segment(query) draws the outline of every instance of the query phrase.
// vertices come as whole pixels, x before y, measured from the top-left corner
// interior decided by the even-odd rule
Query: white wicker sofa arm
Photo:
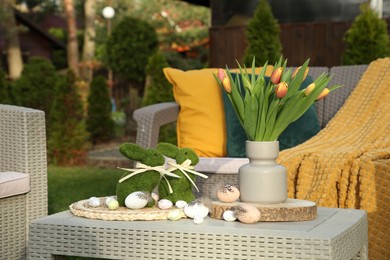
[[[137,122],[137,132],[136,143],[140,145],[145,148],[155,147],[158,142],[160,127],[166,124],[176,121],[178,116],[179,110],[179,105],[174,102],[166,102],[162,103],[155,104],[140,108],[134,111],[133,115],[133,119]]]

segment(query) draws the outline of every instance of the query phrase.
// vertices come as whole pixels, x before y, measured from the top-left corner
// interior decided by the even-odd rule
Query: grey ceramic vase
[[[287,172],[286,168],[275,161],[279,155],[279,142],[277,141],[270,142],[252,141],[246,141],[246,154],[249,159],[249,163],[241,166],[239,169],[239,187],[241,195],[240,199],[244,202],[264,204],[276,204],[285,202],[287,198]]]

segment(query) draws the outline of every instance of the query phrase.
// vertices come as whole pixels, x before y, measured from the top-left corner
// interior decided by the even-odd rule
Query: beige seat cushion
[[[28,174],[16,172],[0,172],[0,198],[3,198],[21,194],[26,193],[30,191],[30,178]]]

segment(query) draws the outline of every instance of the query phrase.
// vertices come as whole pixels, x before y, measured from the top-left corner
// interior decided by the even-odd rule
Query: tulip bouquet
[[[226,92],[233,106],[238,118],[246,133],[248,140],[253,141],[275,141],[290,124],[302,116],[310,107],[315,102],[325,97],[332,91],[342,86],[336,84],[330,88],[327,87],[331,77],[327,74],[323,73],[309,85],[304,89],[300,91],[300,86],[305,79],[309,70],[309,59],[294,71],[290,69],[286,69],[287,61],[281,58],[276,64],[268,82],[266,81],[264,77],[268,62],[265,63],[258,75],[255,74],[255,60],[253,60],[251,71],[249,73],[247,68],[242,68],[238,62],[240,72],[234,80],[228,67],[221,69],[214,75],[219,84]]]

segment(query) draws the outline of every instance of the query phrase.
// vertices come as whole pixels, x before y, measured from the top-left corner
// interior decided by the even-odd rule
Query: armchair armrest
[[[179,105],[174,102],[164,102],[143,107],[135,110],[133,114],[133,119],[137,122],[137,126],[136,143],[144,148],[155,147],[158,142],[159,132],[161,126],[176,121],[178,116],[179,110]]]

